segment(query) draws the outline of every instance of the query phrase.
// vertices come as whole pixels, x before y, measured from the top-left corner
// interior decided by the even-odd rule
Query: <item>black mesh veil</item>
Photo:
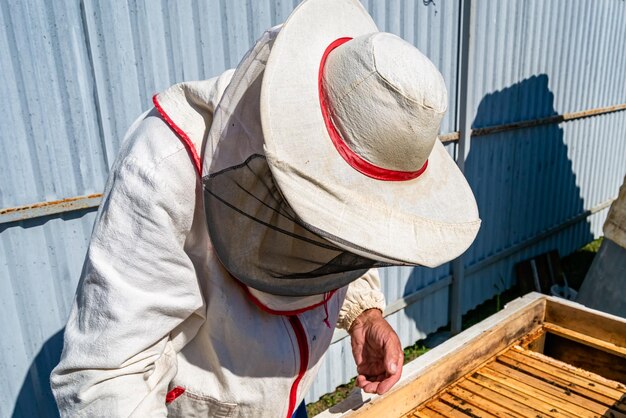
[[[277,29],[265,33],[240,64],[216,111],[204,152],[204,166],[203,181],[207,221],[212,243],[222,263],[238,280],[255,289],[272,294],[290,296],[304,296],[323,293],[344,286],[362,275],[370,268],[383,265],[383,263],[354,254],[332,243],[341,240],[302,222],[284,199],[275,183],[263,151],[263,138],[259,110],[261,83],[266,61]],[[324,216],[334,216],[330,212]]]
[[[322,293],[345,285],[362,275],[378,262],[347,252],[311,231],[299,221],[295,214],[282,198],[274,183],[264,155],[252,155],[245,162],[214,174],[205,180],[205,201],[212,241],[222,262],[233,275],[249,286],[270,293],[291,296],[298,296]]]

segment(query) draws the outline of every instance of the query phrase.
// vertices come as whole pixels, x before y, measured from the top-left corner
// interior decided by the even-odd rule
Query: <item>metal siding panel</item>
[[[616,196],[626,170],[623,157],[626,153],[626,141],[614,132],[620,132],[626,123],[626,111],[597,117],[577,120],[559,125],[557,132],[549,126],[518,131],[515,136],[536,136],[544,145],[556,133],[556,141],[551,141],[555,147],[533,153],[535,168],[538,178],[520,187],[517,199],[503,198],[506,194],[492,193],[499,196],[498,209],[509,207],[514,208],[519,206],[521,210],[512,211],[516,217],[526,210],[529,214],[521,223],[508,222],[498,223],[498,217],[492,212],[480,210],[486,220],[476,242],[468,253],[471,265],[499,251],[535,235]],[[496,293],[500,275],[504,278],[509,288],[513,283],[513,265],[519,261],[556,248],[563,255],[569,253],[602,234],[602,225],[609,209],[605,209],[549,238],[471,276],[470,295],[464,302],[464,311],[469,310]],[[480,152],[481,147],[488,146],[484,141],[491,137],[476,138],[472,152]],[[490,140],[505,147],[510,138],[494,136]],[[492,196],[483,203],[481,193],[476,193],[479,204],[486,205],[494,200]],[[508,224],[517,226],[513,227],[514,236],[503,234]],[[535,197],[526,205],[518,199],[527,195]],[[516,189],[512,187],[502,187],[501,192]],[[488,248],[482,253],[477,254],[476,248]],[[524,154],[523,150],[516,148],[516,153]],[[482,154],[477,158],[482,161],[486,159]],[[511,139],[521,144],[520,138]],[[468,176],[475,174],[468,171]]]
[[[2,280],[3,296],[1,305],[11,337],[2,342],[2,375],[6,382],[5,389],[0,396],[0,404],[14,411],[16,417],[55,416],[56,408],[49,389],[49,373],[59,359],[62,343],[60,331],[66,322],[76,287],[95,215],[93,211],[87,214],[81,213],[68,214],[59,218],[41,219],[6,225],[1,229],[1,243],[0,264],[7,280]]]
[[[624,157],[626,153],[626,142],[620,133],[626,126],[626,112],[618,112],[611,114],[573,121],[563,124],[565,135],[569,145],[573,150],[570,155],[576,176],[580,181],[581,195],[585,201],[585,208],[588,209],[615,196],[626,172],[626,163]]]
[[[477,2],[476,31],[473,45],[476,66],[473,81],[474,112],[480,100],[485,94],[501,89],[518,81],[539,74],[547,74],[550,79],[551,90],[555,96],[554,107],[563,113],[616,104],[624,102],[625,81],[623,75],[624,62],[622,53],[626,36],[626,29],[622,23],[626,17],[626,5],[618,1],[591,3],[580,0],[556,0],[548,2],[528,0],[513,3],[493,1]],[[541,117],[532,110],[545,108],[545,103],[526,101],[517,120]],[[490,124],[497,124],[498,112],[494,113]],[[517,74],[510,69],[517,67],[521,71]],[[515,55],[521,61],[521,65],[516,65]],[[502,52],[512,60],[502,59]],[[517,16],[515,22],[510,21],[511,16]],[[520,48],[513,52],[516,45]]]
[[[463,302],[463,310],[467,312],[486,300],[494,296],[501,291],[503,287],[508,288],[515,284],[513,267],[517,262],[556,248],[564,255],[572,252],[580,247],[580,242],[587,243],[593,238],[587,221],[582,221],[544,240],[474,273],[466,275],[467,283],[466,290],[468,290],[467,295]]]
[[[254,36],[248,33],[248,24],[247,9],[244,2],[235,2],[226,0],[222,0],[220,4],[222,11],[223,26],[225,39],[224,51],[228,51],[229,58],[228,67],[234,67],[248,50],[258,36]]]
[[[0,105],[0,111],[4,116],[6,129],[0,130],[0,175],[3,180],[0,195],[0,207],[11,207],[31,203],[99,192],[102,188],[107,169],[99,137],[95,104],[92,96],[93,82],[90,71],[78,4],[32,0],[25,2],[1,2],[0,9],[0,45],[6,53],[0,63],[0,93],[5,98]]]
[[[540,1],[508,2],[486,1],[477,3],[472,47],[476,65],[471,72],[474,121],[474,128],[526,120],[625,102],[624,91],[612,87],[624,85],[626,66],[621,53],[625,37],[623,21],[626,8],[623,2],[590,3],[579,1]],[[484,222],[477,240],[466,254],[466,264],[470,266],[601,203],[616,194],[626,168],[622,158],[626,151],[617,133],[624,117],[624,111],[602,116],[474,138],[468,160],[466,175],[475,193]],[[547,240],[486,269],[477,280],[471,278],[470,297],[464,301],[465,310],[472,308],[493,294],[497,276],[512,277],[513,263],[554,247],[566,254],[601,233],[604,210]],[[515,54],[506,53],[517,44],[520,50]],[[519,16],[518,23],[510,21],[512,15]]]
[[[210,0],[201,2],[183,1],[178,2],[135,0],[125,3],[116,2],[111,4],[90,0],[85,2],[85,25],[92,54],[104,140],[110,165],[114,159],[126,131],[136,117],[152,106],[151,101],[152,95],[178,82],[209,78],[235,66],[264,30],[284,20],[293,9],[294,3],[257,2]]]
[[[20,384],[24,379],[24,373],[27,369],[31,359],[24,348],[23,344],[24,336],[20,325],[17,305],[20,301],[13,296],[15,292],[11,281],[7,262],[0,262],[0,276],[4,279],[0,280],[0,291],[3,296],[0,305],[0,314],[3,319],[3,334],[11,337],[0,339],[0,383],[4,389],[0,395],[0,416],[7,417],[13,412],[15,400],[20,390]],[[6,254],[8,250],[4,237],[0,242],[1,254]],[[30,417],[37,415],[31,412]]]
[[[484,222],[476,241],[467,254],[469,266],[555,226],[616,195],[625,167],[615,164],[603,173],[594,172],[594,167],[604,167],[605,150],[618,153],[625,149],[618,135],[597,136],[593,139],[601,141],[602,145],[575,152],[569,152],[570,141],[562,128],[556,125],[546,126],[494,135],[475,139],[467,166],[467,175],[474,190]],[[585,233],[580,232],[574,237],[568,237],[558,233],[559,239],[547,239],[541,251],[559,247],[561,254],[566,254],[586,243],[600,232],[595,228],[588,227]],[[472,284],[473,302],[466,305],[466,311],[494,294],[497,277],[487,269],[481,276],[481,280]],[[594,126],[593,118],[565,123],[569,132],[602,132],[601,126]],[[612,185],[612,193],[596,197],[592,202],[583,197],[590,192],[583,187],[597,188],[598,177]],[[521,261],[521,253],[510,256],[506,268],[498,272],[505,278],[512,276],[514,262]],[[498,148],[512,148],[516,158],[507,162],[497,158]],[[601,117],[605,126],[613,125],[611,119],[625,115],[614,114]],[[580,187],[579,180],[590,178],[596,180]],[[494,206],[494,196],[498,196],[498,204]],[[487,168],[479,165],[489,160]],[[583,135],[588,142],[591,135]],[[508,168],[499,170],[503,163]],[[539,245],[531,247],[539,251]],[[531,251],[527,256],[537,255]],[[585,130],[585,125],[592,127]]]
[[[264,0],[262,1],[258,1],[248,2],[249,11],[248,20],[251,28],[249,32],[251,37],[250,42],[251,45],[265,30],[280,22],[273,17],[271,1],[269,0]]]
[[[125,2],[106,3],[95,1],[86,1],[83,3],[86,32],[90,46],[102,132],[109,164],[113,162],[122,141],[124,134],[134,119],[150,106],[145,93],[141,94],[138,81],[139,77],[133,42],[134,38],[130,16],[129,4]]]

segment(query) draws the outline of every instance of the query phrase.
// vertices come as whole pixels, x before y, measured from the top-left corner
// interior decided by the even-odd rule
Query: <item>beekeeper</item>
[[[350,331],[358,373],[357,384],[367,392],[385,393],[400,377],[403,356],[399,340],[382,316],[384,301],[375,267],[394,265],[437,266],[461,254],[475,238],[480,222],[472,190],[436,136],[448,102],[444,79],[431,62],[413,46],[393,35],[380,32],[357,0],[309,0],[301,3],[283,25],[266,32],[235,69],[211,80],[178,84],[153,97],[155,107],[132,125],[110,174],[90,243],[77,295],[65,332],[64,352],[50,380],[62,416],[291,417],[307,392],[331,340],[335,325]]]

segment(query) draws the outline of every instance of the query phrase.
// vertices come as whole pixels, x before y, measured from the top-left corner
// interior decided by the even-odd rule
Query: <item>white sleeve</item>
[[[165,400],[168,385],[176,373],[176,353],[169,336],[170,332],[195,313],[203,317],[204,303],[194,266],[184,248],[196,211],[202,208],[202,191],[197,175],[184,147],[163,120],[152,114],[133,127],[110,174],[92,235],[76,295],[65,331],[63,352],[60,362],[51,374],[51,386],[62,416],[109,417],[146,416],[167,416]]]
[[[175,375],[167,344],[170,331],[202,306],[202,297],[192,263],[182,248],[193,217],[193,202],[183,199],[177,185],[168,183],[167,176],[159,175],[159,167],[146,168],[131,160],[124,161],[110,173],[110,188],[104,197],[91,239],[76,297],[65,332],[63,355],[51,378],[52,388],[63,416],[128,416],[143,402],[154,402],[153,416],[166,415],[164,402],[167,383],[159,385],[166,375]],[[187,184],[189,195],[194,196],[194,184]],[[189,164],[185,169],[194,170]]]
[[[349,330],[354,320],[365,310],[375,308],[384,311],[385,307],[385,301],[384,296],[380,288],[380,279],[377,269],[370,269],[368,272],[348,286],[347,294],[339,314],[337,324],[338,328]]]

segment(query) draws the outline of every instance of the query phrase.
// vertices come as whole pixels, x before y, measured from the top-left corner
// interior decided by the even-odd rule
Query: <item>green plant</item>
[[[493,285],[496,291],[496,312],[498,312],[502,309],[501,296],[507,289],[506,286],[504,278],[500,273],[499,278],[499,283],[497,283]]]

